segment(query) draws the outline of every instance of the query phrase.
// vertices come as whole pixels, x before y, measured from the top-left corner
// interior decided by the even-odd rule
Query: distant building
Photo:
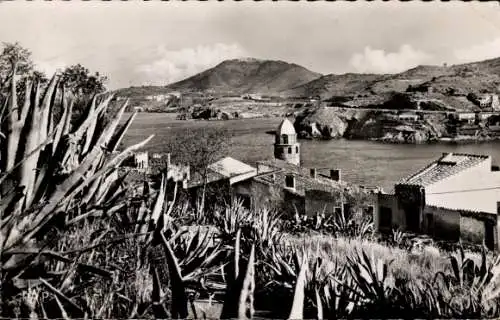
[[[419,120],[420,118],[420,116],[414,113],[410,113],[409,112],[405,113],[402,113],[397,115],[397,119],[401,121],[406,121],[415,122]]]
[[[497,233],[499,231],[497,222],[500,199],[500,172],[497,167],[492,167],[492,160],[490,156],[468,154],[450,153],[444,155],[432,163],[396,184],[394,190],[394,194],[379,194],[377,215],[375,223],[379,230],[388,230],[397,228],[411,232],[428,234],[439,239],[480,243],[484,240],[488,247],[498,249],[499,245]]]
[[[455,114],[457,115],[456,116],[459,121],[466,121],[471,124],[475,124],[474,123],[476,120],[476,113],[474,112],[459,112]]]
[[[340,212],[345,201],[342,195],[348,184],[341,182],[340,170],[332,169],[330,176],[318,174],[318,170],[313,168],[309,169],[301,167],[280,159],[275,159],[257,162],[257,174],[253,179],[241,182],[233,186],[233,191],[236,196],[245,200],[252,208],[257,209],[260,207],[274,205],[279,203],[286,212],[296,212],[302,215],[314,215],[318,213],[323,213],[327,215]]]

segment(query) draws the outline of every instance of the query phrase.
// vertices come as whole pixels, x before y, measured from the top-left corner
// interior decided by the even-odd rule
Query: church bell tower
[[[295,129],[293,125],[288,119],[284,119],[279,126],[276,132],[274,148],[274,158],[282,160],[295,165],[300,166],[300,145],[297,141],[297,135]]]

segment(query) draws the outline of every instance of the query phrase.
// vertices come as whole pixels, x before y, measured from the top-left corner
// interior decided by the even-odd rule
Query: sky
[[[59,68],[80,63],[91,70],[106,74],[109,79],[108,87],[112,89],[134,85],[165,85],[188,77],[216,65],[224,60],[248,57],[279,60],[295,63],[322,74],[355,72],[372,73],[397,73],[421,64],[454,64],[500,57],[500,4],[496,2],[485,3],[475,2],[360,2],[189,2],[130,1],[126,2],[74,1],[45,1],[41,2],[9,1],[0,3],[0,20],[5,27],[0,28],[0,42],[17,42],[30,50],[38,69],[50,74]]]

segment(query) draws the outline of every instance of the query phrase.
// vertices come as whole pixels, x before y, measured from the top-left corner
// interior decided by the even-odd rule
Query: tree
[[[64,85],[72,90],[75,95],[80,96],[84,95],[86,96],[104,92],[106,89],[105,83],[107,82],[107,77],[102,75],[98,72],[92,73],[86,68],[80,64],[76,64],[68,67],[63,71],[61,77],[61,81]]]
[[[33,62],[31,58],[31,52],[27,49],[22,47],[18,42],[12,43],[2,42],[3,49],[0,55],[0,88],[4,89],[11,78],[14,69],[14,65],[16,65],[16,75],[26,75],[32,71],[34,66]]]
[[[12,76],[15,67],[16,71],[16,85],[18,101],[23,104],[25,85],[26,87],[26,79],[35,80],[41,84],[46,84],[48,80],[44,73],[34,70],[34,64],[31,57],[31,53],[28,49],[24,48],[18,43],[11,43],[3,42],[2,45],[3,48],[0,54],[0,105],[3,105],[5,100],[8,95]]]
[[[208,186],[207,181],[209,173],[209,165],[219,160],[227,155],[231,142],[231,135],[228,129],[222,128],[200,128],[195,130],[190,129],[178,135],[170,142],[168,152],[172,153],[172,159],[176,162],[190,165],[191,179],[201,179],[202,183],[202,187],[201,200],[204,202],[205,195],[216,195],[221,190],[213,190]]]

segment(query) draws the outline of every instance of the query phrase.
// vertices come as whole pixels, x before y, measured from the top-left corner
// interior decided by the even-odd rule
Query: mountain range
[[[445,94],[451,92],[479,93],[484,92],[500,92],[500,58],[491,59],[483,61],[449,66],[427,66],[423,65],[395,74],[362,74],[350,73],[338,75],[334,74],[323,75],[309,70],[299,65],[282,61],[247,58],[227,60],[209,69],[181,81],[164,86],[158,86],[142,87],[144,91],[154,94],[165,91],[198,92],[212,92],[234,94],[255,94],[288,97],[307,97],[318,96],[325,100],[334,97],[380,97],[390,93],[407,91],[410,86],[432,86],[437,94]],[[117,90],[124,96],[133,91],[133,87]]]

